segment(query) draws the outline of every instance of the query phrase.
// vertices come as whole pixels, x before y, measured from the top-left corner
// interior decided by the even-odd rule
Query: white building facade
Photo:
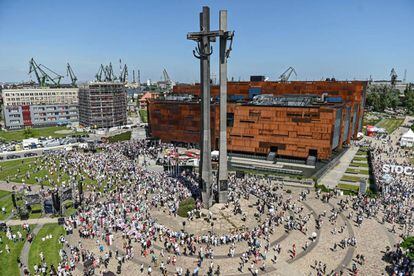
[[[77,122],[79,117],[78,112],[78,88],[72,88],[31,87],[27,88],[3,89],[2,96],[4,105],[3,112],[5,128],[10,129],[18,129],[26,127],[37,127],[69,124],[73,122]]]

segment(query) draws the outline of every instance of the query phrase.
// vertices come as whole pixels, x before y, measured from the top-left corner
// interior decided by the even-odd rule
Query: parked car
[[[25,157],[38,156],[38,154],[33,152],[27,152],[29,153],[25,153],[24,156]]]
[[[13,155],[9,155],[8,154],[7,159],[11,160],[9,159],[16,159],[21,157],[19,155],[11,154]]]

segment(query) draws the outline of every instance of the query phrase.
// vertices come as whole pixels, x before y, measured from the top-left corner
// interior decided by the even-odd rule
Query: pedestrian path
[[[41,224],[56,223],[58,222],[58,218],[54,218],[46,217],[45,218],[41,218],[24,220],[11,220],[7,221],[7,225],[10,226],[12,226],[21,225],[25,223],[28,224]]]
[[[328,188],[332,188],[331,189],[335,188],[344,174],[349,165],[358,151],[359,147],[353,146],[340,158],[338,166],[337,164],[334,168],[333,168],[324,176],[319,180],[319,183],[324,185]]]
[[[20,259],[22,264],[22,268],[19,275],[24,276],[23,269],[25,267],[29,269],[29,254],[31,243],[26,239],[20,255]],[[39,224],[32,230],[33,236],[36,236],[40,230],[43,226],[43,224]]]
[[[8,182],[0,180],[0,190],[9,191],[13,191],[13,186],[17,186],[16,187],[18,191],[23,185],[22,183],[12,182]],[[28,187],[29,185],[33,192],[37,192],[40,191],[41,187],[41,185],[33,184],[25,184],[26,187]]]

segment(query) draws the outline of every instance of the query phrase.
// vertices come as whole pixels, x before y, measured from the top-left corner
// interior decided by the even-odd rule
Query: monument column
[[[229,52],[227,50],[227,42],[228,38],[227,27],[227,10],[221,10],[219,13],[219,22],[220,40],[219,67],[220,89],[220,128],[219,151],[219,158],[218,181],[218,199],[219,203],[226,203],[228,194],[228,181],[227,158],[227,57]]]

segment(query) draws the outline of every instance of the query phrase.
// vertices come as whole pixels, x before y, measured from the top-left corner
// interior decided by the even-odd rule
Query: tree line
[[[393,87],[385,85],[377,85],[369,86],[367,92],[366,105],[370,107],[375,111],[382,112],[386,109],[396,109],[397,107],[401,107],[406,108],[408,114],[414,114],[414,85],[408,84],[404,92],[404,96],[400,98],[400,94],[399,90]]]

